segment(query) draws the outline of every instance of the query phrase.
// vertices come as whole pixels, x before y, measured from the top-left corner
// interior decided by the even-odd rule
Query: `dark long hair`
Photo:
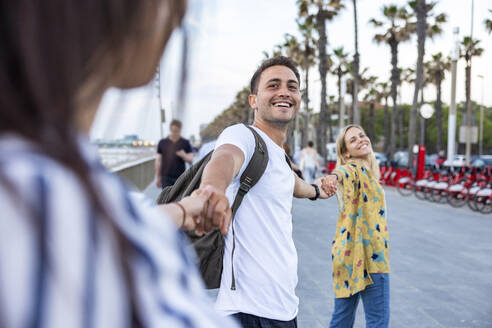
[[[90,170],[78,147],[75,123],[78,104],[77,94],[90,77],[98,76],[96,90],[106,87],[109,80],[123,65],[124,46],[141,36],[143,21],[154,18],[159,3],[168,2],[170,26],[173,16],[182,15],[186,2],[182,0],[45,0],[41,1],[23,0],[0,0],[0,134],[13,133],[29,140],[37,146],[38,151],[50,157],[76,174],[92,203],[100,213],[100,219],[107,219],[116,232],[122,251],[123,271],[128,271],[125,262],[125,252],[132,251],[129,242],[115,226],[90,177]],[[126,275],[130,283],[130,293],[134,287],[131,276]],[[1,177],[0,182],[5,185],[6,177]],[[89,103],[94,100],[89,98],[83,100]]]

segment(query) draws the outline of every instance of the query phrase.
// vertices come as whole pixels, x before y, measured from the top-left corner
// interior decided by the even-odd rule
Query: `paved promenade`
[[[474,213],[466,207],[457,209],[444,204],[436,204],[418,200],[414,197],[401,197],[394,188],[386,188],[386,193],[390,234],[390,259],[392,268],[391,281],[391,328],[492,327],[492,216]],[[336,198],[322,201],[294,200],[294,238],[299,257],[299,281],[297,292],[300,299],[300,307],[298,321],[300,328],[315,328],[328,327],[333,309],[333,298],[330,247],[335,231],[338,214]],[[355,327],[365,327],[361,301],[356,319]],[[151,198],[157,194],[156,188],[149,188],[146,192]]]

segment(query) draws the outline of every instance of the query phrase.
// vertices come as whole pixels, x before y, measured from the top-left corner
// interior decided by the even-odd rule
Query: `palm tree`
[[[315,41],[313,35],[315,24],[312,16],[308,16],[303,19],[298,19],[297,24],[300,32],[303,38],[303,42],[301,42],[301,62],[300,66],[304,74],[304,85],[303,94],[302,94],[304,103],[303,122],[303,130],[301,142],[301,147],[305,147],[307,143],[308,139],[310,116],[311,110],[309,106],[309,76],[310,68],[315,65],[316,59],[316,54]]]
[[[441,87],[441,83],[445,76],[445,72],[449,70],[451,66],[451,60],[449,56],[444,59],[441,51],[436,54],[432,55],[432,60],[425,63],[426,70],[430,81],[436,86],[436,99],[435,103],[436,125],[438,131],[436,141],[436,151],[438,152],[442,150],[442,137],[443,133],[442,122],[442,110]]]
[[[423,79],[423,61],[425,53],[425,40],[427,36],[431,38],[436,35],[442,33],[441,25],[446,22],[447,18],[445,14],[434,15],[432,11],[437,2],[432,2],[426,5],[426,0],[416,0],[408,2],[415,12],[417,17],[416,25],[418,54],[417,59],[415,84],[413,100],[410,115],[408,138],[408,151],[409,165],[412,165],[413,161],[413,153],[412,149],[416,139],[416,124],[418,100],[419,93],[422,89]],[[428,18],[429,20],[434,19],[433,22],[428,23]]]
[[[317,136],[317,148],[324,161],[326,157],[326,143],[327,121],[328,117],[326,100],[327,96],[327,87],[326,78],[328,71],[327,40],[326,21],[332,20],[340,11],[344,6],[341,0],[297,0],[297,4],[299,8],[299,16],[302,17],[312,16],[314,19],[319,38],[318,42],[319,70],[321,82],[321,100]],[[311,8],[315,12],[313,13],[309,13]]]
[[[354,24],[354,41],[355,45],[354,49],[353,64],[352,70],[353,78],[352,106],[352,112],[354,116],[354,124],[360,124],[360,112],[358,98],[359,83],[360,79],[359,74],[359,70],[360,60],[358,48],[358,34],[357,11],[357,0],[353,0]]]
[[[415,83],[415,69],[410,67],[406,68],[399,68],[400,76],[400,81],[398,93],[398,97],[400,102],[402,102],[401,92],[404,83],[411,85]],[[398,146],[400,150],[405,148],[404,142],[405,144],[404,131],[404,117],[406,116],[403,108],[400,108],[398,115],[398,131],[400,131],[398,141]]]
[[[405,82],[409,84],[415,84],[416,76],[416,70],[410,67],[401,70],[402,82]],[[428,84],[433,83],[428,73],[427,68],[423,72],[423,78],[420,95],[420,100],[418,105],[419,109],[425,102],[424,91]],[[424,144],[425,138],[423,129],[425,125],[425,119],[419,114],[420,126],[420,134],[419,144]],[[400,126],[403,126],[402,118],[400,116]],[[424,69],[426,67],[424,63]]]
[[[374,35],[374,40],[379,44],[384,43],[389,45],[391,52],[391,62],[392,66],[391,73],[391,95],[393,100],[392,121],[390,133],[390,141],[389,154],[391,159],[395,151],[396,129],[398,122],[397,90],[399,83],[398,54],[398,47],[400,43],[409,40],[412,32],[414,31],[415,27],[410,21],[412,17],[412,13],[409,13],[405,7],[399,7],[395,5],[382,6],[383,15],[386,20],[386,24],[373,18],[370,21],[375,27],[383,30],[382,33]]]
[[[492,33],[492,19],[487,18],[487,19],[484,20],[484,22],[486,29],[490,35],[491,31]],[[492,15],[492,10],[490,9],[489,10],[489,11]]]
[[[383,148],[386,155],[389,149],[389,140],[390,136],[389,134],[390,130],[387,128],[390,124],[389,113],[388,99],[391,95],[391,91],[389,83],[385,82],[380,82],[378,85],[382,99],[383,97],[385,101],[384,108],[384,122],[383,120],[384,126],[384,144]]]
[[[374,142],[375,132],[375,115],[374,110],[375,104],[381,101],[382,95],[377,85],[377,76],[370,76],[368,79],[368,89],[363,99],[365,102],[369,103],[369,118],[368,135],[370,139]]]
[[[342,80],[344,75],[350,72],[347,61],[349,54],[345,52],[343,46],[342,46],[333,50],[334,67],[331,73],[337,76],[338,96],[338,104],[339,120],[343,120],[344,113],[343,112],[344,101],[342,93]],[[332,140],[332,136],[330,136],[330,140]]]
[[[478,46],[481,40],[472,40],[472,38],[468,36],[465,36],[461,43],[463,50],[460,57],[465,58],[466,62],[465,73],[465,102],[466,106],[465,106],[467,114],[466,119],[468,126],[471,126],[471,111],[472,113],[471,104],[471,98],[470,94],[471,86],[471,65],[472,57],[477,56],[481,56],[484,49]]]

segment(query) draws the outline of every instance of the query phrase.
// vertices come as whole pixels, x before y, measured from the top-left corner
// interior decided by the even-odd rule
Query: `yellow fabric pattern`
[[[370,273],[389,273],[390,269],[388,253],[389,249],[389,240],[384,192],[379,182],[372,178],[369,171],[362,165],[356,162],[350,162],[335,169],[343,178],[343,200],[337,225],[337,229],[332,249],[333,284],[336,298],[342,298],[349,297],[365,289],[368,285],[373,284]]]

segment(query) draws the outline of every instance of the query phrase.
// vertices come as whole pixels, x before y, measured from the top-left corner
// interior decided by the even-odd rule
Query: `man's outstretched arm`
[[[199,223],[198,232],[208,232],[214,227],[220,228],[223,234],[226,234],[230,223],[232,213],[231,212],[230,205],[225,194],[225,190],[239,172],[245,160],[243,152],[236,146],[229,144],[224,144],[217,148],[213,153],[210,161],[204,169],[199,190],[208,186],[212,189],[213,193],[204,209],[203,221]]]
[[[310,184],[309,184],[300,178],[294,172],[295,182],[294,193],[294,197],[299,198],[312,198],[316,197],[316,189]],[[322,188],[322,178],[318,178],[313,182],[318,186],[319,192],[319,199],[325,199],[331,197],[336,191],[336,184],[325,185],[325,188]]]

